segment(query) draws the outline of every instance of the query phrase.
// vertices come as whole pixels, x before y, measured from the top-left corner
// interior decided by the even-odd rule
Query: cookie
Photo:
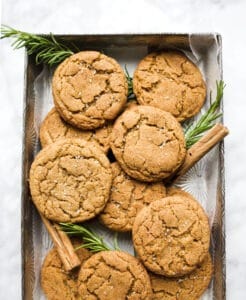
[[[153,300],[189,300],[198,300],[204,292],[208,287],[213,273],[213,267],[210,254],[208,254],[203,262],[191,273],[182,277],[176,278],[170,278],[150,273],[150,276],[153,293]]]
[[[150,300],[152,296],[152,291],[149,277],[145,269],[137,259],[127,253],[119,251],[104,251],[96,254],[89,258],[83,265],[79,274],[78,281],[78,290],[80,295],[85,299],[91,300],[95,299],[100,300],[123,300],[127,299],[136,300]]]
[[[30,188],[33,201],[40,212],[49,219],[58,222],[81,222],[92,218],[102,211],[108,199],[111,186],[112,174],[110,164],[108,159],[100,147],[93,143],[80,139],[72,138],[70,139],[62,139],[43,148],[36,157],[30,169]]]
[[[53,143],[57,140],[63,138],[80,138],[84,139],[88,141],[93,141],[98,143],[103,149],[106,154],[109,151],[110,135],[112,129],[112,125],[108,124],[101,128],[94,130],[82,130],[72,126],[64,121],[60,116],[56,109],[54,107],[47,115],[41,125],[40,130],[40,139],[42,147],[44,147],[49,144]]]
[[[138,180],[149,182],[159,181],[170,176],[180,167],[184,160],[186,153],[185,140],[182,128],[176,119],[169,113],[153,107],[140,105],[128,109],[117,119],[113,127],[111,135],[111,148],[117,160],[125,172],[130,176]]]
[[[152,202],[160,199],[166,196],[166,189],[162,182],[154,183],[146,183],[134,180],[127,175],[121,168],[117,162],[111,164],[113,178],[110,196],[108,201],[103,211],[100,215],[99,218],[102,223],[109,228],[116,231],[131,231],[133,224],[135,218],[137,214],[143,207],[148,205]]]
[[[54,247],[47,255],[43,263],[41,271],[41,285],[44,292],[46,296],[47,300],[80,300],[81,298],[78,293],[77,281],[79,269],[76,269],[68,273],[64,268],[57,251]],[[85,249],[80,248],[76,252],[82,263],[86,260],[91,256],[90,252]],[[75,246],[79,245],[78,241],[72,243],[76,245]]]
[[[175,116],[179,121],[183,121],[197,114],[200,110],[204,103],[206,95],[206,87],[201,73],[198,67],[187,58],[183,53],[174,51],[164,51],[162,52],[155,52],[148,55],[140,62],[133,76],[133,88],[138,102],[142,105],[150,105],[169,112]]]
[[[115,119],[124,106],[127,100],[128,88],[126,77],[120,66],[114,59],[96,51],[82,51],[71,56],[61,63],[55,71],[52,82],[52,89],[54,101],[57,110],[64,120],[76,127],[87,130],[102,127],[106,121]]]
[[[153,202],[147,207],[144,207],[138,214],[135,219],[133,227],[133,244],[140,258],[146,267],[151,271],[157,274],[168,276],[180,276],[188,273],[194,270],[198,264],[202,263],[208,253],[210,238],[210,230],[207,216],[198,202],[188,197],[180,196],[167,197]]]

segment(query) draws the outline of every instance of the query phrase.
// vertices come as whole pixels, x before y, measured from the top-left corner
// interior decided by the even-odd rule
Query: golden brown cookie
[[[85,262],[82,267],[78,278],[79,292],[83,299],[94,300],[123,300],[127,299],[132,300],[150,300],[152,296],[152,291],[149,277],[145,269],[137,259],[125,252],[117,251],[103,251],[94,255]]]
[[[212,277],[213,269],[211,258],[210,254],[208,254],[203,262],[191,273],[182,277],[176,278],[170,278],[150,273],[150,276],[153,293],[153,300],[198,300],[204,292],[208,287]]]
[[[70,272],[68,272],[64,269],[63,265],[55,248],[53,248],[47,255],[43,263],[41,271],[41,285],[44,292],[48,300],[80,300],[81,298],[78,293],[77,281],[79,269],[76,269]],[[86,260],[91,256],[90,252],[85,249],[80,249],[76,251],[82,263]],[[78,245],[78,242],[72,244]]]
[[[128,109],[115,121],[111,135],[111,147],[114,155],[121,166],[128,175],[138,180],[149,182],[159,181],[168,177],[176,171],[183,162],[186,154],[185,141],[183,131],[177,120],[169,113],[153,107],[140,105]]]
[[[108,199],[111,186],[112,176],[111,167],[109,161],[101,148],[94,143],[80,139],[72,138],[70,139],[62,139],[45,147],[36,157],[31,167],[30,174],[30,187],[32,198],[39,211],[45,215],[49,219],[59,222],[81,222],[92,218],[102,211]]]
[[[140,258],[149,270],[157,274],[168,276],[180,276],[188,273],[195,269],[197,265],[203,261],[208,252],[210,239],[210,230],[207,216],[203,209],[198,202],[190,198],[182,196],[167,197],[153,202],[147,207],[144,207],[135,218],[133,229],[133,240],[134,246]]]
[[[104,209],[100,215],[99,218],[102,223],[109,228],[116,231],[131,231],[133,224],[135,218],[137,214],[143,207],[148,205],[152,202],[160,199],[166,196],[166,189],[162,182],[154,183],[146,183],[135,180],[129,177],[121,168],[117,162],[111,164],[112,170],[113,178],[110,196],[108,201]]]
[[[55,106],[62,118],[72,125],[86,130],[98,128],[103,126],[107,120],[113,120],[123,108],[127,99],[128,87],[125,75],[119,64],[114,59],[96,51],[82,51],[71,56],[59,65],[54,74],[52,84],[52,88]]]
[[[63,138],[80,138],[84,139],[88,141],[93,141],[98,143],[103,149],[106,154],[109,150],[110,138],[110,134],[112,130],[112,125],[110,124],[104,126],[104,127],[94,130],[82,130],[72,126],[64,121],[60,116],[56,109],[54,107],[47,115],[41,125],[40,130],[40,139],[42,147],[44,147],[49,144],[53,143],[57,140]]]
[[[145,57],[139,64],[134,74],[133,81],[133,89],[139,103],[143,105],[150,105],[172,113],[180,122],[195,115],[199,112],[204,103],[206,94],[206,87],[200,71],[197,66],[190,61],[183,53],[174,51],[164,51],[162,52],[154,52]]]

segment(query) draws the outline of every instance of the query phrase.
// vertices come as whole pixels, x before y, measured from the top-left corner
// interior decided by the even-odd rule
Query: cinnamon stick
[[[173,184],[179,177],[183,175],[192,167],[206,154],[229,133],[229,131],[226,127],[219,123],[215,125],[197,142],[187,151],[187,154],[185,160],[183,164],[172,180]]]
[[[57,251],[66,271],[69,271],[80,265],[81,263],[79,259],[67,234],[60,229],[58,224],[53,223],[41,214],[40,215],[42,220],[53,241],[53,242],[56,247]]]

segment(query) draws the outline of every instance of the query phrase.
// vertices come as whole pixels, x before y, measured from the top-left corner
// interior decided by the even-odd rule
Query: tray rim
[[[220,37],[222,40],[222,35],[221,33],[216,31],[212,32],[197,32],[193,33],[181,32],[165,32],[159,31],[161,32],[138,32],[140,33],[132,32],[123,33],[125,32],[119,33],[120,32],[114,33],[95,33],[97,32],[86,34],[82,34],[84,33],[78,34],[79,33],[74,34],[66,33],[62,34],[60,33],[56,34],[56,33],[52,34],[55,37],[70,37],[74,38],[81,37],[93,37],[97,36],[104,37],[110,37],[114,36],[129,37],[133,36],[137,37],[146,36],[183,36],[188,37],[192,35],[197,36],[202,36],[215,35],[216,37]],[[35,35],[43,36],[47,37],[51,35],[48,33],[35,33]]]
[[[24,82],[23,105],[23,119],[22,150],[22,161],[21,182],[22,186],[21,193],[21,269],[22,291],[22,300],[27,299],[25,289],[26,284],[25,280],[26,278],[25,274],[27,271],[25,267],[26,247],[25,249],[26,237],[24,234],[25,226],[25,215],[26,201],[27,201],[25,193],[29,188],[28,184],[28,180],[25,173],[25,161],[27,148],[25,144],[27,124],[27,114],[26,110],[28,101],[28,68],[32,66],[32,56],[28,55],[25,48],[24,61]],[[222,43],[222,35],[218,32],[187,33],[169,32],[156,32],[138,33],[135,32],[131,33],[110,33],[72,34],[54,34],[55,38],[73,39],[90,38],[126,38],[130,39],[136,37],[140,38],[143,37],[179,37],[188,38],[191,36],[199,36],[206,37],[211,35],[215,36],[220,48],[218,55],[218,62],[220,69],[220,76],[222,80],[223,78]],[[221,216],[221,240],[223,256],[222,259],[222,283],[221,290],[222,300],[226,299],[226,244],[225,211],[225,174],[224,151],[224,140],[219,145],[219,158],[218,158],[220,167],[218,185],[220,188],[220,203],[222,215]],[[222,115],[222,124],[223,120],[224,106],[222,101],[221,105]],[[41,33],[40,36],[48,37],[50,35]]]

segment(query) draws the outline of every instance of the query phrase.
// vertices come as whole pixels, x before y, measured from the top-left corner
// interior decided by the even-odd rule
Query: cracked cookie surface
[[[133,227],[133,244],[140,258],[146,267],[151,271],[157,274],[168,276],[180,276],[188,273],[195,269],[198,264],[202,263],[208,252],[210,240],[210,230],[207,216],[203,209],[198,202],[188,197],[180,196],[172,196],[155,201],[141,210],[135,219]]]
[[[148,205],[152,202],[160,199],[166,196],[166,189],[162,182],[154,183],[146,183],[135,180],[129,177],[122,169],[117,162],[111,164],[113,178],[110,196],[104,209],[99,216],[100,221],[106,226],[111,229],[117,231],[131,231],[133,224],[135,218],[137,214],[143,207]]]
[[[40,212],[44,214],[48,219],[59,222],[81,222],[92,218],[101,212],[108,200],[112,179],[111,167],[108,159],[100,147],[94,143],[79,139],[72,138],[70,139],[62,139],[45,147],[36,157],[30,169],[30,188],[33,201]]]
[[[104,127],[93,130],[84,130],[74,127],[67,123],[61,118],[59,114],[54,107],[47,115],[41,125],[40,130],[40,139],[42,147],[44,147],[49,144],[53,143],[59,139],[64,138],[80,138],[84,139],[88,141],[92,141],[97,142],[99,146],[103,148],[104,152],[107,153],[109,149],[110,139],[110,134],[112,130],[112,125],[110,124],[104,126]]]
[[[150,273],[149,272],[153,293],[153,300],[198,300],[204,292],[208,287],[213,273],[213,268],[211,258],[209,253],[202,263],[191,273],[178,278],[170,278]]]
[[[206,95],[206,87],[200,71],[197,66],[190,61],[182,52],[165,51],[167,52],[155,52],[148,55],[140,62],[133,76],[133,89],[139,103],[143,105],[150,105],[169,112],[175,116],[180,122],[197,114],[200,110],[204,103]]]
[[[148,300],[152,299],[152,293],[149,276],[144,268],[136,258],[124,252],[118,251],[103,251],[94,255],[85,262],[79,274],[78,281],[79,291],[80,295],[84,297],[83,299],[94,300]]]
[[[113,120],[123,108],[127,99],[128,87],[125,75],[119,64],[114,59],[96,51],[82,51],[71,56],[59,65],[54,74],[52,82],[52,91],[56,108],[64,120],[75,126],[86,130],[98,128],[103,126],[107,120]]]
[[[54,247],[47,254],[43,263],[41,271],[41,285],[44,292],[48,300],[80,300],[81,298],[78,293],[77,281],[79,269],[76,269],[68,273],[64,268],[57,251]],[[85,249],[81,248],[76,251],[79,258],[82,263],[90,257],[91,253]],[[73,244],[75,247],[81,244],[78,240],[73,240]]]
[[[186,154],[185,140],[182,128],[176,119],[169,113],[154,107],[138,105],[128,109],[117,119],[113,127],[111,135],[111,148],[117,160],[125,172],[130,176],[138,180],[149,182],[159,181],[168,177],[176,171],[183,162]]]

